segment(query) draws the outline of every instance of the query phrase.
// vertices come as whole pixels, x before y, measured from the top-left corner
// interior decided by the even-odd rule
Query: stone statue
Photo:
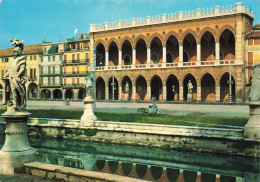
[[[188,89],[188,94],[192,94],[193,85],[192,84],[190,79],[187,85]]]
[[[86,93],[86,97],[91,97],[91,93],[93,85],[93,77],[92,79],[90,71],[88,75],[85,79],[85,85]]]
[[[23,46],[23,41],[20,41],[16,38],[13,40],[10,39],[11,43],[11,45],[15,45],[15,47],[13,50],[14,59],[10,62],[9,68],[4,78],[5,82],[5,103],[3,103],[9,107],[17,108],[21,108],[25,107],[26,103],[26,91],[25,84],[27,80],[26,81],[25,75],[26,65],[25,56],[22,56]]]
[[[126,80],[125,91],[125,100],[129,100],[129,84]]]
[[[253,72],[252,72],[250,77],[254,78],[253,79],[252,86],[251,84],[251,89],[249,95],[250,101],[256,102],[254,101],[260,101],[260,63],[257,63],[254,68]]]

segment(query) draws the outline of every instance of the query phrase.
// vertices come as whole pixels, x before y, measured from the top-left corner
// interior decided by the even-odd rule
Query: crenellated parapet
[[[133,27],[150,25],[166,23],[182,21],[187,20],[198,19],[212,17],[222,16],[236,14],[246,14],[251,17],[253,17],[253,11],[250,10],[245,6],[241,3],[236,3],[234,7],[232,5],[230,6],[225,7],[215,6],[215,8],[205,9],[198,9],[190,11],[180,11],[177,13],[168,14],[164,14],[157,16],[152,16],[154,17],[149,16],[141,18],[134,18],[127,20],[119,20],[116,22],[107,22],[100,24],[91,24],[90,27],[90,32],[98,32],[102,31],[119,29]]]

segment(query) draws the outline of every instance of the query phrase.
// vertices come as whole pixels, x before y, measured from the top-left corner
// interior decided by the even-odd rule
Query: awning
[[[58,45],[54,45],[48,50],[48,54],[54,54],[58,52]]]

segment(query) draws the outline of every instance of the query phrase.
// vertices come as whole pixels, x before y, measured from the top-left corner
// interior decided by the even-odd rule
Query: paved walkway
[[[157,103],[158,108],[160,113],[167,114],[182,115],[182,114],[186,115],[191,114],[203,115],[220,116],[228,116],[235,117],[233,116],[244,117],[249,117],[249,109],[248,105],[231,105],[201,104],[181,104]],[[120,102],[97,102],[96,107],[96,111],[101,112],[125,113],[137,113],[137,108],[147,108],[152,103],[140,103],[124,102],[126,103]],[[65,105],[63,101],[27,101],[27,110],[34,109],[38,109],[49,110],[53,109],[68,110],[83,110],[83,102],[70,102],[69,105]],[[0,107],[4,107],[1,104]]]

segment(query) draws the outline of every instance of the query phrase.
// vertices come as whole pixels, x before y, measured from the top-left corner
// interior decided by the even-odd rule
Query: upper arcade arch
[[[177,33],[173,31],[172,31],[168,33],[167,33],[165,37],[165,39],[163,43],[163,47],[164,46],[166,45],[168,40],[169,40],[169,38],[173,36],[175,39],[176,37],[176,39],[179,45],[181,41],[179,40],[181,40],[179,35]]]
[[[201,43],[201,40],[204,35],[208,32],[208,33],[212,34],[213,37],[215,41],[217,40],[217,36],[215,32],[212,28],[207,27],[202,30],[201,31],[198,37],[198,43]]]
[[[132,39],[126,36],[127,37],[124,37],[120,42],[119,47],[120,51],[122,49],[124,44],[128,41],[130,44],[132,49],[134,44]]]
[[[111,38],[107,43],[105,47],[105,50],[108,51],[110,50],[108,49],[112,46],[110,45],[116,45],[117,48],[119,48],[119,41],[118,43],[117,39],[113,38]]]
[[[100,43],[101,44],[104,46],[104,49],[106,45],[104,41],[99,39],[99,40],[96,41],[94,45],[95,49],[96,47],[96,50]]]
[[[216,41],[220,41],[220,38],[223,32],[227,30],[229,30],[231,33],[232,31],[232,33],[234,36],[235,38],[236,33],[235,29],[231,26],[230,25],[226,25],[222,27],[218,32],[216,37]]]
[[[163,46],[163,42],[164,42],[162,37],[160,37],[162,36],[157,33],[155,33],[149,38],[148,43],[148,47],[151,47],[152,42],[157,39],[160,40],[160,41]]]
[[[183,43],[186,37],[190,34],[191,35],[195,38],[195,42],[197,43],[198,41],[198,37],[196,33],[192,30],[189,29],[185,31],[182,36],[180,40],[180,44],[184,44]]]
[[[139,35],[134,39],[133,48],[136,48],[137,44],[140,40],[143,40],[145,42],[145,46],[148,47],[148,41],[144,35]]]

